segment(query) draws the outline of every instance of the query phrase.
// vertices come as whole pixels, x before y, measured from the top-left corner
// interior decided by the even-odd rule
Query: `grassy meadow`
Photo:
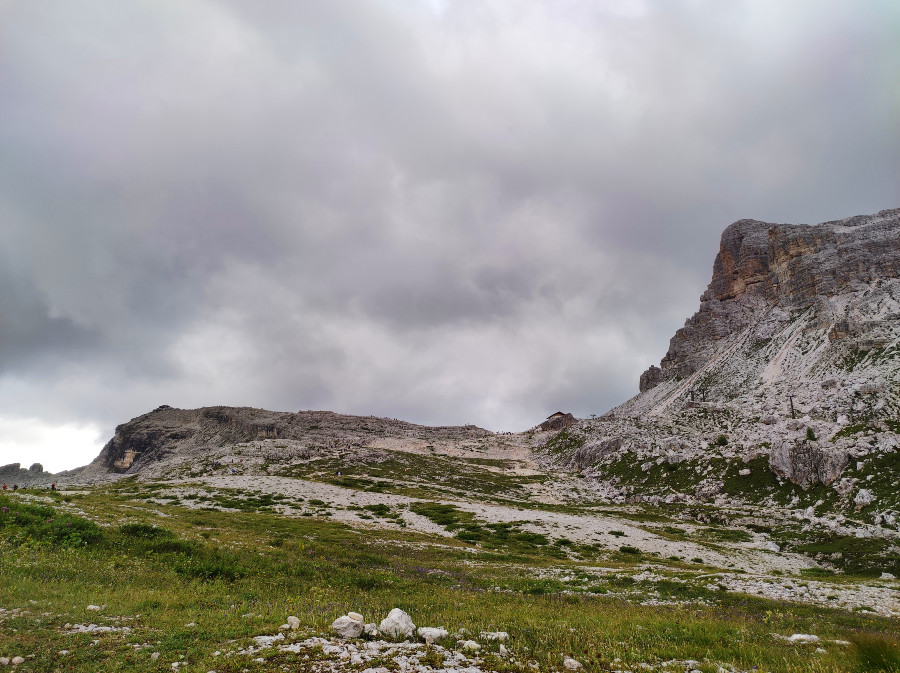
[[[75,494],[36,492],[0,497],[0,657],[25,657],[18,671],[163,671],[185,661],[177,670],[231,672],[321,670],[322,660],[271,649],[253,657],[223,655],[250,643],[253,636],[277,633],[289,614],[300,618],[300,635],[327,635],[331,621],[352,610],[377,623],[395,606],[407,611],[418,626],[443,626],[451,631],[509,631],[508,658],[486,653],[483,668],[500,671],[561,670],[565,654],[580,660],[587,672],[621,670],[673,660],[697,660],[696,669],[708,673],[721,670],[791,672],[900,671],[898,623],[874,616],[763,600],[697,584],[657,581],[648,587],[639,577],[649,560],[626,550],[576,550],[524,535],[513,526],[502,529],[479,527],[444,506],[421,506],[422,513],[457,530],[455,537],[428,536],[401,529],[355,529],[320,515],[288,518],[250,507],[235,512],[146,503],[132,481]],[[818,644],[790,644],[774,636],[809,632],[822,638]],[[73,625],[94,624],[121,629],[102,633],[73,633]],[[656,604],[641,605],[640,594],[650,588]],[[607,570],[601,580],[587,570],[600,564]],[[670,560],[668,569],[677,576],[680,563]],[[372,510],[373,520],[389,513]]]

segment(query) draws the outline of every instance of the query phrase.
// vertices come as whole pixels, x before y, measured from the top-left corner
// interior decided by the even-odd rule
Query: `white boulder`
[[[427,644],[431,645],[439,642],[449,635],[447,630],[439,627],[419,627],[417,631],[418,636]]]
[[[25,662],[24,658],[20,656],[15,656],[17,657],[12,658],[11,663],[15,666],[17,666]]]
[[[87,611],[100,611],[101,607],[97,605],[88,605],[86,608]]]
[[[563,662],[563,666],[568,670],[573,671],[579,670],[583,668],[582,664],[576,660],[570,657],[566,657]]]
[[[381,621],[378,630],[382,633],[396,639],[411,637],[415,631],[415,625],[408,614],[398,608],[394,608],[389,613],[385,619]]]
[[[472,652],[478,652],[481,648],[480,644],[475,641],[471,640],[465,640],[458,643],[460,649]]]
[[[332,624],[331,628],[340,638],[347,639],[353,639],[358,638],[362,635],[363,629],[363,623],[348,616],[343,616],[336,619]]]
[[[509,637],[508,633],[503,631],[493,632],[486,632],[482,631],[480,634],[481,638],[488,641],[494,641],[502,643],[507,641]]]
[[[377,637],[378,635],[377,625],[373,623],[365,623],[364,626],[363,631],[366,636],[373,637]]]
[[[862,508],[872,503],[875,499],[874,495],[869,489],[860,489],[854,498],[854,503],[857,508]]]
[[[291,630],[295,630],[299,629],[300,625],[300,619],[295,616],[288,616],[287,621],[288,626]]]

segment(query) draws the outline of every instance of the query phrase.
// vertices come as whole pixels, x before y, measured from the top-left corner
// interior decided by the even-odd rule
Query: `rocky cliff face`
[[[668,352],[661,362],[661,372],[647,370],[641,380],[642,393],[666,379],[690,376],[708,361],[722,340],[758,321],[774,308],[789,312],[815,307],[825,309],[829,299],[869,287],[879,281],[900,278],[900,209],[882,211],[872,216],[861,216],[810,226],[765,223],[753,220],[739,220],[725,229],[713,268],[713,276],[699,309],[672,338]]]
[[[723,505],[748,497],[768,506],[788,507],[795,500],[806,507],[863,508],[875,517],[900,518],[900,494],[896,487],[900,469],[900,208],[812,226],[790,225],[741,220],[724,229],[710,284],[701,298],[699,310],[676,333],[659,367],[650,367],[639,379],[640,394],[595,421],[582,421],[578,429],[569,429],[569,449],[556,454],[563,462],[606,484],[619,499],[709,500]]]

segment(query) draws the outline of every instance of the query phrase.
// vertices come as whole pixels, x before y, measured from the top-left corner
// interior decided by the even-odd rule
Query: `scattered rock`
[[[300,625],[300,619],[295,616],[288,616],[287,621],[288,625],[291,630],[295,630],[299,629]]]
[[[480,634],[481,638],[488,641],[496,641],[502,643],[507,641],[509,637],[508,633],[504,631],[492,632],[486,632],[482,631]]]
[[[816,643],[820,641],[820,638],[816,635],[806,634],[797,633],[792,635],[787,640],[792,643]]]
[[[439,627],[419,627],[417,631],[418,636],[427,644],[431,645],[439,642],[449,635],[447,630]]]
[[[860,509],[870,504],[875,500],[874,495],[869,489],[860,489],[859,490],[854,498],[854,503],[857,509]]]
[[[563,666],[568,670],[575,671],[579,670],[583,668],[582,664],[576,660],[570,657],[566,657],[563,662]]]
[[[460,649],[472,652],[476,652],[481,649],[481,645],[475,641],[471,640],[465,640],[458,643]]]
[[[364,622],[364,618],[362,617],[364,616],[359,613],[355,612],[348,612],[347,615],[349,618],[355,620],[355,621]]]
[[[378,636],[378,632],[376,624],[372,623],[365,623],[364,626],[363,631],[365,635],[373,638]]]
[[[273,647],[277,641],[283,641],[285,637],[283,633],[279,633],[276,635],[263,635],[254,637],[254,641],[256,642],[258,647],[263,648]]]
[[[361,621],[353,619],[348,616],[343,616],[336,619],[332,624],[331,628],[338,636],[344,639],[352,639],[359,638],[362,634],[364,625]]]
[[[100,606],[91,604],[86,607],[87,612],[88,611],[100,611],[101,607]]]
[[[408,638],[412,636],[415,630],[415,626],[409,615],[399,608],[393,608],[380,624],[378,628],[380,632],[385,634],[395,639]],[[360,633],[362,628],[362,623],[356,622],[360,624]]]
[[[882,572],[880,579],[887,580],[891,580],[896,579],[895,575],[889,572]]]

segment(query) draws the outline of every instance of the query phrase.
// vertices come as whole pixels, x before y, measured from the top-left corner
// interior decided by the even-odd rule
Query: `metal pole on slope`
[[[794,395],[790,395],[787,397],[789,397],[791,412],[792,419],[796,418],[795,413],[793,402]]]

